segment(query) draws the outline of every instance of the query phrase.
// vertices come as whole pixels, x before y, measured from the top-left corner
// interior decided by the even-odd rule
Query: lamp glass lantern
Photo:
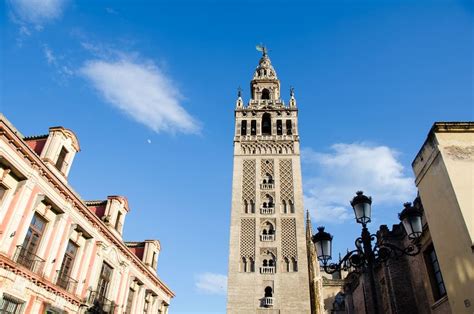
[[[371,197],[364,195],[362,191],[358,191],[353,199],[350,203],[353,208],[355,216],[357,222],[365,225],[371,221],[371,205],[372,201]]]
[[[405,207],[399,215],[399,219],[400,219],[410,240],[414,240],[420,237],[423,231],[422,220],[422,213],[421,209],[411,206],[411,203],[405,203],[404,206]]]
[[[317,254],[318,260],[322,261],[324,265],[325,264],[326,264],[329,259],[330,261],[332,254],[332,240],[333,236],[330,234],[324,231],[325,227],[318,227],[318,233],[315,234],[312,238],[312,242],[314,243]]]

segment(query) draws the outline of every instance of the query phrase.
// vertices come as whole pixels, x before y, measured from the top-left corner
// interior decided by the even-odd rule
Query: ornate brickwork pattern
[[[280,194],[281,200],[289,201],[290,199],[293,203],[294,193],[293,182],[292,159],[282,159],[279,161],[280,177]]]
[[[248,159],[243,161],[243,165],[242,194],[242,200],[250,202],[252,200],[255,204],[256,188],[256,159]]]
[[[255,246],[256,222],[255,218],[245,218],[241,220],[240,244],[240,249],[241,257],[245,257],[249,258],[250,257],[255,258]]]
[[[261,162],[261,177],[264,178],[268,172],[273,178],[274,176],[274,160],[272,159],[262,159]]]
[[[241,146],[243,154],[248,155],[284,155],[293,154],[294,152],[293,142],[280,142],[276,143],[272,142],[249,142],[245,143],[242,143]]]
[[[281,227],[282,253],[283,257],[292,258],[297,259],[297,249],[296,226],[296,219],[292,218],[282,218],[281,223]]]

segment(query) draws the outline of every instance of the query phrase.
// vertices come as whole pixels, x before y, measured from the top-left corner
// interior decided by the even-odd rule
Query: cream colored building
[[[78,140],[73,132],[62,127],[50,128],[47,135],[25,137],[9,123],[5,117],[0,114],[0,313],[91,313],[167,313],[168,306],[174,294],[157,275],[157,267],[160,243],[154,240],[139,242],[123,242],[122,229],[129,207],[126,198],[119,196],[109,196],[106,200],[84,201],[68,183],[68,176],[76,154],[80,149]]]
[[[266,313],[301,314],[310,313],[310,302],[307,249],[300,164],[300,147],[298,129],[298,111],[293,91],[291,91],[288,106],[280,97],[280,82],[265,49],[250,84],[251,90],[251,99],[245,106],[239,91],[235,113],[234,158],[228,280],[227,313],[232,314]]]
[[[427,139],[412,164],[416,178],[416,182],[424,209],[442,276],[432,279],[433,288],[442,287],[442,294],[445,286],[445,298],[449,303],[452,313],[474,313],[474,122],[437,122],[433,126],[428,135]]]

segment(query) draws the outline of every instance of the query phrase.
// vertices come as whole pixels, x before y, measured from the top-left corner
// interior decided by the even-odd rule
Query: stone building
[[[235,112],[234,159],[228,281],[227,310],[229,314],[267,313],[310,314],[310,298],[308,272],[308,265],[300,163],[300,153],[298,127],[298,111],[293,91],[291,91],[288,106],[280,97],[280,82],[265,49],[250,84],[252,98],[245,106],[239,91]]]
[[[474,313],[474,122],[436,122],[431,129],[426,140],[412,164],[415,175],[415,181],[423,205],[433,244],[433,248],[436,252],[440,270],[442,274],[446,296],[452,313]]]
[[[106,200],[84,201],[68,183],[68,176],[76,154],[80,149],[78,139],[72,131],[61,127],[50,128],[47,135],[25,137],[9,123],[5,117],[0,114],[0,313],[166,313],[174,293],[156,276],[160,242],[152,240],[141,242],[124,242],[122,238],[123,223],[130,209],[126,198],[119,196],[109,196]]]
[[[376,267],[375,273],[378,290],[377,294],[381,313],[457,313],[474,313],[474,307],[474,131],[474,122],[437,122],[432,127],[425,142],[412,164],[420,197],[414,201],[414,206],[423,209],[423,232],[419,240],[420,254],[413,257],[401,256]],[[364,273],[353,273],[346,279],[345,296],[347,313],[363,313],[372,308],[370,299],[364,291],[368,281]],[[378,234],[382,240],[402,248],[411,244],[402,225],[394,225],[391,231],[385,226],[381,226]]]

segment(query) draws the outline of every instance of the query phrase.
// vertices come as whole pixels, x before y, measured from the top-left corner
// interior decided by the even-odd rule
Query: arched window
[[[271,115],[268,113],[264,113],[262,117],[262,135],[271,135]]]
[[[285,200],[283,200],[282,203],[282,209],[283,213],[285,213],[286,215],[287,211],[287,204]]]
[[[284,264],[285,270],[286,272],[290,272],[290,263],[287,257],[285,257],[284,260]]]
[[[287,135],[292,135],[292,121],[290,120],[286,120],[286,125]]]
[[[243,272],[247,272],[247,261],[245,257],[242,257],[241,264],[241,271]]]
[[[254,272],[255,270],[255,265],[254,261],[252,257],[249,258],[248,267],[250,272]]]
[[[262,233],[263,235],[267,235],[267,230],[265,229],[263,229]]]
[[[266,173],[266,180],[269,184],[273,184],[273,180],[272,176],[268,173]]]
[[[247,122],[246,120],[242,120],[241,125],[241,135],[245,136],[247,133]]]
[[[292,266],[292,270],[293,272],[297,272],[298,271],[297,262],[295,258],[293,256],[291,259]]]
[[[251,213],[255,213],[255,205],[253,200],[250,200]]]
[[[249,209],[247,200],[244,200],[244,213],[248,213],[248,211]]]
[[[277,125],[277,135],[282,135],[283,131],[282,126],[282,120],[278,120],[276,121]]]
[[[267,203],[265,201],[263,204],[264,209],[265,208],[267,208]]]
[[[268,203],[268,207],[272,208],[274,207],[273,198],[268,194],[266,194],[266,200]]]
[[[263,261],[263,265],[264,267],[268,266],[268,262],[265,258]]]
[[[251,135],[256,135],[256,120],[251,120]]]
[[[265,293],[264,297],[265,296],[266,297],[270,297],[271,299],[272,295],[272,288],[269,286],[267,286],[264,291]]]
[[[268,100],[270,99],[270,92],[269,90],[265,88],[265,89],[262,90],[261,99]]]
[[[289,202],[290,212],[293,213],[295,212],[294,204],[293,204],[292,200],[289,200]]]
[[[268,266],[270,267],[274,267],[275,265],[275,263],[273,259],[272,259],[268,261]]]

